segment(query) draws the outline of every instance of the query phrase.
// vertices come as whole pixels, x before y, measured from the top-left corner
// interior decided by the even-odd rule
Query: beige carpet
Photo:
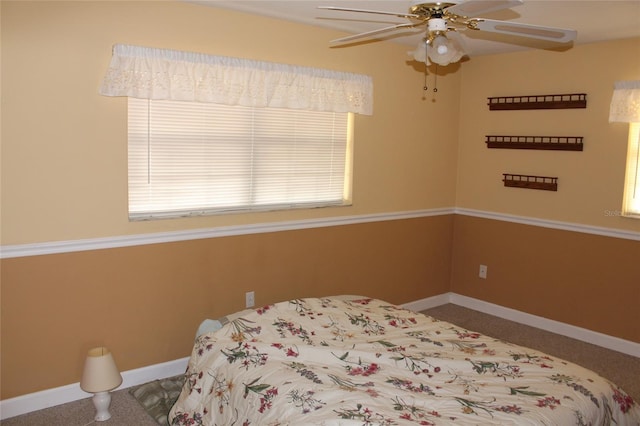
[[[436,318],[447,321],[468,329],[542,351],[552,356],[562,358],[587,367],[621,386],[636,401],[640,401],[640,358],[608,350],[594,345],[495,317],[451,304],[447,304],[423,312]],[[91,424],[95,413],[91,400],[87,398],[82,400],[8,419],[0,422],[4,426],[85,426]],[[98,424],[102,425],[147,426],[159,425],[144,409],[130,393],[128,388],[113,393],[111,408],[112,419]]]

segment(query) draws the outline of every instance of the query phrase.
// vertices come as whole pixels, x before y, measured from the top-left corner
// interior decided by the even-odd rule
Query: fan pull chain
[[[438,68],[438,64],[436,64],[435,69],[434,81],[434,85],[433,92],[436,93],[437,93],[438,89],[437,88],[437,82]]]
[[[425,64],[424,78],[424,82],[423,91],[426,92],[428,91],[427,77],[428,77],[427,65]],[[434,85],[433,92],[436,93],[438,92],[437,85],[437,74],[438,66],[436,63],[435,68],[436,70],[434,76]]]
[[[427,80],[428,73],[427,69],[427,65],[425,62],[424,79],[424,83],[423,90],[425,93],[428,89]]]

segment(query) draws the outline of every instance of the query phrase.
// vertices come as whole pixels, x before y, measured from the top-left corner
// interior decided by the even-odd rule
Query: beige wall
[[[640,79],[640,38],[613,42],[581,45],[563,52],[537,50],[511,54],[478,57],[464,64],[462,71],[462,97],[460,120],[460,148],[456,207],[625,230],[640,231],[640,220],[622,217],[606,213],[621,211],[628,129],[625,123],[607,123],[614,81]],[[565,93],[587,93],[587,109],[500,111],[489,111],[486,98],[497,96],[559,94]],[[487,149],[484,135],[584,136],[583,152]],[[503,172],[558,177],[558,192],[503,187],[501,181]]]
[[[181,2],[116,1],[102,2],[2,2],[2,245],[8,245],[123,235],[330,216],[343,216],[453,206],[454,201],[459,73],[439,77],[440,92],[435,101],[422,98],[422,73],[407,61],[406,47],[388,43],[367,44],[349,49],[329,48],[329,40],[341,35],[331,31]],[[324,68],[372,75],[374,82],[374,116],[356,116],[353,207],[220,216],[147,222],[129,222],[127,218],[127,139],[126,98],[101,97],[97,91],[110,59],[114,43],[134,44]]]
[[[367,44],[349,49],[330,49],[327,42],[341,33],[184,3],[153,2],[2,2],[2,242],[4,246],[260,223],[453,207],[460,74],[439,77],[439,97],[423,99],[422,74],[406,61],[406,47],[387,43]],[[258,305],[297,296],[363,292],[401,303],[445,292],[448,286],[452,217],[390,222],[94,251],[3,259],[1,265],[2,303],[2,399],[79,381],[82,356],[91,345],[108,344],[117,355],[120,369],[126,370],[187,356],[199,321],[243,308],[244,291],[255,290]],[[352,207],[220,216],[132,223],[127,220],[126,157],[126,99],[100,97],[97,92],[115,42],[249,58],[368,74],[374,78],[374,116],[356,116],[355,127],[354,194]],[[44,348],[52,355],[45,367],[34,361]],[[424,116],[443,126],[425,128]]]
[[[453,219],[450,215],[417,219],[251,235],[42,256],[22,257],[2,260],[2,399],[79,381],[86,350],[97,345],[107,345],[117,358],[118,367],[123,371],[189,356],[198,325],[204,318],[215,318],[244,308],[244,292],[255,291],[257,306],[298,297],[317,297],[335,294],[366,294],[398,304],[448,292]],[[42,352],[47,352],[47,362],[42,362]]]
[[[609,237],[460,215],[456,215],[454,223],[453,258],[451,281],[451,291],[460,294],[514,309],[631,341],[640,343],[640,278],[640,241]],[[480,263],[488,266],[487,279],[479,279],[478,272]]]
[[[536,51],[474,58],[463,66],[456,207],[460,208],[567,224],[610,230],[640,232],[640,220],[621,217],[614,213],[621,211],[628,129],[628,124],[607,122],[614,81],[640,79],[640,38],[577,46],[564,52]],[[640,241],[595,235],[458,215],[456,219],[451,287],[454,292],[640,343]],[[489,111],[486,97],[518,95],[559,94],[564,93],[587,93],[587,108],[570,110]],[[486,149],[484,135],[584,136],[584,152],[569,152]],[[501,173],[516,173],[559,177],[558,192],[503,187]],[[480,263],[489,266],[488,279],[482,280],[477,277]]]
[[[617,54],[638,48],[639,40],[578,47],[564,53],[538,52],[474,58],[438,78],[439,95],[423,99],[421,70],[406,63],[406,47],[388,43],[372,43],[346,49],[329,49],[326,42],[340,33],[184,3],[157,2],[2,2],[2,246],[317,218],[457,207],[635,231],[640,221],[602,216],[602,211],[619,207],[626,128],[606,123],[606,111],[613,80],[632,78],[638,63]],[[453,291],[640,342],[632,326],[635,312],[638,241],[592,236],[453,215],[49,255],[1,259],[2,399],[79,381],[83,353],[94,344],[107,344],[118,356],[119,368],[126,370],[188,356],[195,327],[202,319],[242,308],[245,291],[255,290],[258,305],[294,297],[342,293],[362,293],[400,303]],[[374,116],[355,118],[354,206],[349,207],[129,223],[126,206],[126,101],[96,94],[114,43],[127,43],[250,58],[369,74],[374,77]],[[538,131],[542,121],[548,131],[584,132],[586,148],[582,153],[530,153],[487,150],[483,143],[486,131]],[[567,91],[587,91],[590,103],[587,111],[487,113],[486,96]],[[502,188],[500,178],[506,166],[518,168],[513,172],[559,173],[561,189],[556,193]],[[489,280],[477,283],[477,263],[489,264]],[[42,349],[53,355],[46,366],[35,361]],[[511,258],[499,257],[505,245],[516,247]],[[586,310],[567,307],[576,298]],[[547,271],[533,274],[542,260]],[[576,252],[564,258],[560,246]],[[525,281],[517,274],[524,270],[531,272]]]

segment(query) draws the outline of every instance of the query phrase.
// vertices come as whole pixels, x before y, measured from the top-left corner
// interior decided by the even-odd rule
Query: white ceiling
[[[577,30],[578,35],[575,44],[634,37],[640,37],[640,0],[524,0],[524,4],[516,7],[482,15],[486,18]],[[334,6],[404,13],[408,12],[411,0],[186,0],[188,1],[281,19],[344,31],[345,35],[374,30],[399,23],[408,22],[407,19],[390,16],[318,9],[317,6]],[[508,52],[537,48],[563,50],[571,47],[519,37],[499,35],[480,31],[468,31],[463,31],[466,50],[470,56]],[[374,43],[383,39],[415,47],[422,37],[423,30],[399,30],[364,41]]]

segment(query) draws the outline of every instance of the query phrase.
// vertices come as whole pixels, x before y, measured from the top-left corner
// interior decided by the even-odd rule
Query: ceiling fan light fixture
[[[432,42],[432,46],[436,54],[442,57],[446,57],[450,50],[450,41],[443,35],[437,35]]]
[[[339,7],[319,7],[325,9],[377,14],[407,18],[409,22],[398,24],[337,39],[331,42],[347,42],[401,29],[411,29],[426,25],[426,38],[421,41],[415,51],[409,53],[416,61],[446,65],[459,61],[465,54],[464,42],[457,30],[476,30],[546,40],[559,43],[567,43],[576,39],[578,33],[573,30],[482,18],[476,16],[486,13],[509,8],[523,4],[525,0],[411,0],[411,6],[408,13],[403,13]]]
[[[428,48],[427,45],[427,40],[423,39],[418,44],[415,50],[408,52],[409,55],[412,56],[415,61],[419,62],[423,62],[428,65],[430,64],[426,53]]]
[[[459,47],[455,41],[447,37],[443,34],[438,34],[426,44],[430,45],[427,49],[427,55],[430,61],[439,65],[443,65],[444,66],[459,61],[464,54],[464,51]]]

